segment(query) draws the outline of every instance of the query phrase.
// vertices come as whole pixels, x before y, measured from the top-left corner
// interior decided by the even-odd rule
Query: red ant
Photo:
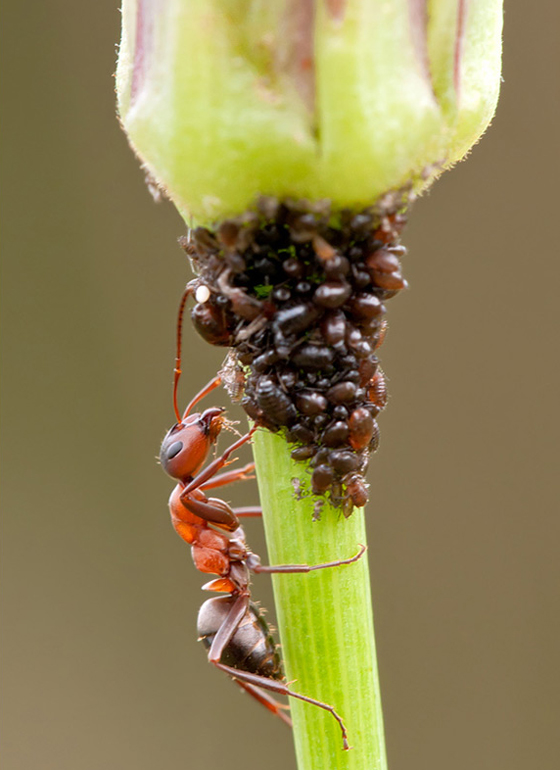
[[[235,460],[228,459],[238,448],[249,442],[256,429],[252,428],[204,468],[204,464],[222,429],[226,424],[223,407],[212,407],[201,413],[192,413],[193,408],[222,382],[220,376],[215,377],[190,401],[182,417],[177,404],[177,391],[181,370],[181,340],[182,320],[186,301],[195,288],[188,286],[181,300],[177,324],[177,352],[173,391],[173,400],[177,421],[164,438],[160,453],[160,461],[165,471],[179,482],[172,493],[169,502],[173,526],[178,534],[191,545],[194,563],[199,571],[219,576],[203,586],[203,590],[222,592],[227,595],[205,601],[198,615],[198,633],[208,651],[208,661],[231,677],[254,698],[289,725],[291,721],[282,709],[286,708],[267,692],[293,697],[319,707],[331,713],[341,727],[344,750],[349,748],[345,724],[333,707],[310,697],[291,691],[283,679],[281,663],[274,640],[259,608],[251,602],[250,573],[303,573],[357,562],[365,552],[364,546],[351,558],[313,566],[305,565],[262,566],[259,557],[248,549],[239,519],[260,516],[262,509],[251,507],[233,509],[223,500],[206,496],[206,491],[240,480],[253,478],[254,462],[238,469],[217,473]]]

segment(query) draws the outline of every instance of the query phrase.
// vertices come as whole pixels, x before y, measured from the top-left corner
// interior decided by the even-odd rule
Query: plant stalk
[[[351,751],[343,751],[340,728],[334,718],[324,710],[291,698],[290,703],[299,770],[387,770],[379,683],[376,659],[368,563],[366,555],[357,562],[306,574],[273,575],[276,610],[286,676],[293,690],[334,706],[346,724]],[[317,564],[350,557],[358,552],[360,544],[366,545],[364,511],[355,509],[350,518],[344,519],[340,511],[325,503],[320,520],[313,522],[313,502],[311,498],[298,500],[294,493],[293,478],[307,487],[309,478],[304,465],[292,461],[288,444],[280,435],[259,429],[254,437],[254,451],[270,564]]]

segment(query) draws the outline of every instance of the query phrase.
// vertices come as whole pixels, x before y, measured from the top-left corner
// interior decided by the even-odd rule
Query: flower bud
[[[120,118],[132,144],[150,174],[185,216],[203,224],[243,212],[263,193],[278,198],[330,199],[333,208],[362,209],[390,190],[422,191],[445,169],[463,157],[484,132],[494,113],[500,82],[501,0],[275,0],[123,0],[123,30],[117,70],[117,88]]]

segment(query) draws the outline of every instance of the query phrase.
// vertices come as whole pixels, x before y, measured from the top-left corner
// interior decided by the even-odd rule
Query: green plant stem
[[[343,751],[340,727],[328,712],[291,698],[290,702],[299,770],[387,770],[379,684],[376,660],[368,562],[365,556],[355,563],[305,574],[273,575],[276,610],[286,675],[294,690],[334,706],[346,723],[351,751]],[[296,500],[292,479],[300,479],[308,488],[309,476],[303,464],[291,461],[289,446],[281,436],[259,429],[254,440],[254,451],[270,564],[317,564],[350,557],[366,542],[364,514],[356,509],[349,519],[344,519],[339,510],[325,504],[319,521],[312,521],[313,501],[309,498]]]

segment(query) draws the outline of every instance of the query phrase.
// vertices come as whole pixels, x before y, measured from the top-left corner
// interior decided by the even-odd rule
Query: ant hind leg
[[[298,699],[316,706],[324,710],[329,712],[338,723],[342,733],[343,749],[347,751],[350,747],[346,728],[343,720],[333,707],[320,701],[290,690],[286,683],[270,679],[263,676],[240,670],[212,660],[211,662],[218,668],[228,674],[235,679],[246,684],[260,688],[280,695],[284,695]]]
[[[290,727],[292,727],[292,722],[290,718],[284,711],[290,707],[288,707],[280,703],[270,696],[261,688],[249,683],[243,682],[236,678],[235,681],[238,685],[262,705],[279,718]]]

